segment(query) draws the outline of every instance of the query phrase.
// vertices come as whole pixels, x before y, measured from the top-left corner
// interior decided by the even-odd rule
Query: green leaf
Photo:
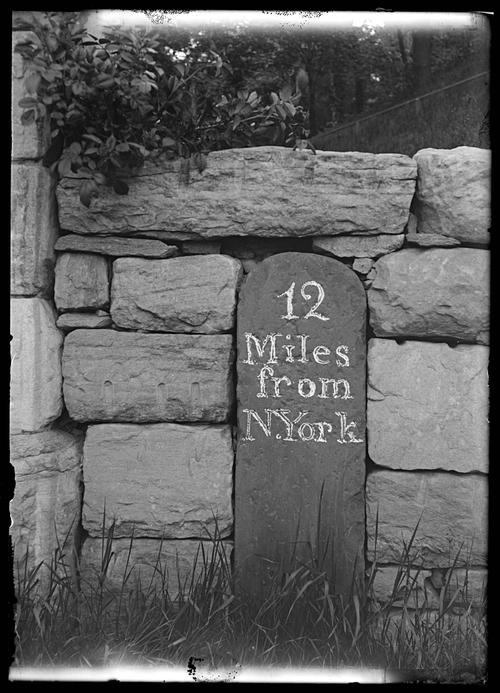
[[[162,146],[171,148],[176,146],[176,141],[171,137],[164,137],[162,140]]]
[[[19,107],[24,108],[29,108],[37,106],[38,102],[36,98],[32,97],[25,97],[21,99],[20,99],[18,103]]]
[[[35,120],[35,110],[31,109],[24,111],[21,116],[21,123],[26,126],[34,122]]]
[[[91,199],[98,195],[98,189],[96,184],[94,180],[84,180],[80,186],[79,194],[80,200],[87,208],[90,207]]]

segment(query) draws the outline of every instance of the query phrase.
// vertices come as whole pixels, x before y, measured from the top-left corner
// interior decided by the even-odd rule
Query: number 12
[[[325,293],[322,285],[315,281],[308,281],[303,284],[301,288],[301,295],[306,300],[312,300],[312,295],[306,291],[306,287],[310,286],[316,288],[318,293],[318,298],[315,304],[303,318],[306,319],[314,317],[324,321],[331,319],[315,311],[322,303],[325,297]],[[295,282],[294,281],[286,291],[276,296],[278,297],[287,296],[287,313],[280,317],[288,320],[297,319],[300,317],[293,314],[293,302],[295,286]]]

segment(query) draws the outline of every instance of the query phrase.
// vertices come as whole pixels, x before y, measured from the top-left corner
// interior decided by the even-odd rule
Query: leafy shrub
[[[87,207],[101,184],[112,186],[117,194],[128,193],[126,178],[141,167],[146,159],[182,157],[202,171],[206,165],[206,156],[209,151],[260,144],[291,144],[307,136],[307,112],[299,105],[300,93],[293,96],[290,88],[267,94],[231,89],[231,65],[220,56],[212,40],[210,49],[193,39],[184,51],[172,48],[166,35],[154,30],[108,28],[101,39],[88,34],[77,12],[46,12],[43,20],[33,17],[33,28],[38,41],[18,44],[17,49],[27,62],[25,84],[28,95],[20,101],[23,124],[29,124],[39,117],[47,117],[50,124],[51,142],[43,162],[61,177],[77,172],[83,176],[79,198]]]

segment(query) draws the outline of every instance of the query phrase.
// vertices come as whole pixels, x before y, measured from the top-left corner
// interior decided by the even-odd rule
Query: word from
[[[256,422],[266,437],[272,437],[272,424],[277,418],[284,426],[285,430],[275,434],[274,438],[288,442],[296,442],[300,440],[306,442],[312,441],[322,443],[326,443],[325,433],[333,433],[333,425],[328,421],[308,422],[300,423],[304,417],[308,415],[309,411],[302,411],[294,418],[290,418],[291,410],[279,409],[264,409],[266,416],[265,422],[255,410],[249,409],[242,409],[247,416],[246,425],[246,434],[242,439],[246,441],[254,441],[255,439],[252,435],[252,422]],[[341,444],[352,443],[363,443],[362,439],[356,437],[357,422],[347,423],[347,413],[342,411],[334,411],[335,415],[339,417],[340,434],[336,441]],[[294,433],[299,436],[294,438]],[[283,432],[287,433],[284,437]],[[299,423],[301,424],[295,429]]]
[[[273,368],[269,366],[263,366],[260,371],[257,379],[260,385],[260,390],[256,396],[260,398],[266,398],[269,396],[267,390],[267,380],[271,380],[274,385],[274,394],[271,394],[272,397],[282,397],[280,387],[284,383],[288,388],[296,383],[287,376],[275,377]],[[328,386],[331,385],[332,398],[353,399],[350,393],[350,387],[349,382],[345,379],[336,379],[320,377],[321,390],[317,397],[324,399],[329,399]],[[308,398],[312,397],[316,394],[317,387],[315,382],[308,378],[303,378],[298,381],[297,387],[298,393],[301,397]],[[339,385],[343,386],[344,391],[343,395],[339,395]]]

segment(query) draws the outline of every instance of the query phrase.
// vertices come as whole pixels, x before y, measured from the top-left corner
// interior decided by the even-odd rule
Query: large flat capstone
[[[408,545],[413,532],[417,529],[410,555],[410,561],[413,565],[426,568],[451,567],[457,557],[456,567],[462,567],[466,565],[485,566],[487,558],[488,483],[486,475],[474,474],[464,476],[442,472],[401,472],[378,470],[368,475],[366,485],[366,500],[367,558],[372,561],[376,559],[378,563],[400,563],[404,550],[404,544]],[[377,512],[378,516],[378,535],[377,530]]]
[[[77,421],[108,421],[127,422],[190,421],[222,422],[227,420],[232,404],[232,378],[231,369],[233,356],[231,335],[170,335],[131,333],[102,329],[98,330],[74,330],[65,339],[63,355],[64,400],[70,416]]]
[[[185,161],[164,162],[161,167],[146,166],[137,177],[131,179],[129,194],[121,196],[104,188],[88,209],[79,202],[78,191],[81,180],[76,176],[62,179],[57,192],[61,229],[84,234],[128,234],[138,231],[163,231],[167,237],[183,240],[240,235],[263,236],[301,236],[355,233],[402,233],[408,219],[409,209],[415,188],[416,164],[410,157],[397,154],[377,154],[353,152],[294,151],[290,148],[265,146],[213,152],[209,154],[206,167],[201,173],[194,167],[187,171]]]
[[[418,219],[418,233],[440,234],[455,238],[463,242],[489,244],[491,217],[491,150],[463,146],[452,149],[423,149],[413,155],[418,167],[418,179],[414,209]]]
[[[125,424],[105,424],[88,427],[84,448],[84,477],[85,491],[83,513],[83,526],[91,536],[99,537],[102,533],[103,511],[115,521],[114,536],[158,537],[179,538],[191,537],[208,538],[207,529],[213,537],[217,528],[221,536],[226,536],[232,530],[232,486],[233,452],[230,426],[191,426],[172,424],[135,425]]]
[[[488,472],[488,347],[477,345],[462,345],[452,348],[443,343],[408,341],[400,345],[389,339],[370,339],[368,353],[368,406],[369,456],[377,464],[396,469],[443,469],[461,472]]]
[[[149,260],[125,258],[113,262],[113,278],[111,290],[111,315],[115,324],[120,327],[138,330],[210,334],[232,330],[234,324],[236,301],[236,293],[242,274],[241,263],[231,257],[219,255],[174,258],[167,260]]]
[[[489,276],[490,256],[488,250],[465,248],[424,250],[413,248],[401,250],[381,258],[375,264],[376,275],[368,293],[370,323],[376,336],[434,337],[454,339],[489,344]]]
[[[242,592],[258,599],[266,590],[273,572],[278,566],[285,572],[297,567],[295,561],[308,561],[316,557],[338,593],[347,593],[357,572],[363,570],[365,447],[365,324],[366,301],[362,284],[352,271],[336,260],[315,254],[283,253],[265,260],[248,275],[241,289],[237,323],[238,417],[238,441],[235,482],[235,556],[238,583]]]
[[[12,432],[31,431],[40,430],[59,417],[62,411],[62,383],[60,353],[63,339],[61,332],[56,328],[54,311],[49,302],[40,298],[12,298],[10,303],[11,319],[11,336],[10,423]]]

